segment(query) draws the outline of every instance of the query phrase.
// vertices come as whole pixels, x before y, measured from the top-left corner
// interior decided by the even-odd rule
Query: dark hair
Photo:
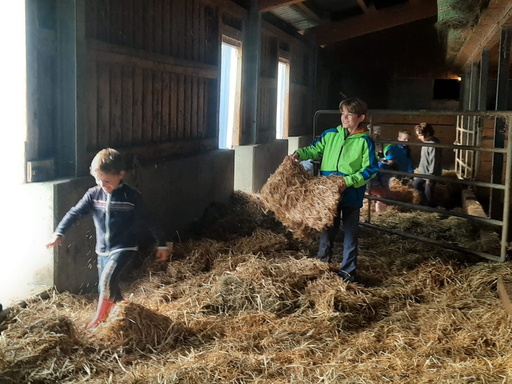
[[[99,171],[103,173],[108,174],[118,175],[126,169],[124,161],[122,155],[116,150],[111,148],[107,148],[98,152],[92,161],[90,169],[91,173],[92,174]]]
[[[349,98],[340,102],[339,107],[339,109],[342,113],[344,108],[350,113],[356,114],[357,116],[366,115],[367,111],[367,104],[362,100],[358,98]]]
[[[434,131],[433,127],[429,123],[423,122],[415,126],[415,130],[417,135],[421,135],[426,137],[433,136],[435,132]]]

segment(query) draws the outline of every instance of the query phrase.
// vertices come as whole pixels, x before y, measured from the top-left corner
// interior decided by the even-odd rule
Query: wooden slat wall
[[[219,21],[217,8],[200,0],[86,0],[86,25],[88,68],[87,105],[87,151],[92,153],[106,146],[122,147],[137,147],[182,140],[210,140],[216,136],[217,87],[219,48]],[[180,145],[181,150],[188,147]]]

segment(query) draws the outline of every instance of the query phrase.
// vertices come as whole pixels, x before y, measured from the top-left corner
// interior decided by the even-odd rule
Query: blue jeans
[[[356,273],[358,250],[359,216],[360,208],[345,206],[339,208],[338,216],[335,218],[333,226],[326,229],[320,235],[319,242],[318,259],[325,262],[330,262],[332,257],[334,241],[339,230],[341,222],[343,224],[344,237],[343,246],[343,261],[342,261],[339,274],[346,281],[350,282],[355,281]]]
[[[112,299],[116,302],[122,301],[123,297],[121,293],[119,284],[121,273],[123,270],[132,259],[136,253],[136,251],[120,251],[108,256],[98,256],[98,266],[99,280],[98,289],[103,298],[108,299]]]

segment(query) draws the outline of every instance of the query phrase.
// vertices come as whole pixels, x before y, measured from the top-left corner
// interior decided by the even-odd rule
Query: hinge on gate
[[[47,159],[45,160],[37,160],[27,161],[27,165],[26,170],[27,171],[26,180],[27,183],[36,182],[47,181],[53,179],[55,175],[54,164],[54,159]]]

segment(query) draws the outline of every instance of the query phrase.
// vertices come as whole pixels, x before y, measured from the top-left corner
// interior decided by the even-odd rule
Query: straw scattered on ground
[[[89,332],[83,328],[95,311],[97,295],[76,296],[68,293],[54,294],[47,300],[31,301],[26,308],[14,308],[0,335],[0,383],[362,383],[503,383],[512,380],[512,338],[510,320],[497,295],[495,282],[512,274],[510,263],[496,263],[362,228],[360,239],[359,284],[346,284],[336,274],[340,257],[330,265],[314,260],[317,242],[302,242],[288,235],[280,224],[257,208],[255,196],[238,193],[229,206],[212,208],[202,221],[212,221],[212,232],[205,223],[196,227],[211,234],[174,247],[173,261],[167,264],[147,263],[135,273],[137,280],[122,287],[127,300],[119,305],[104,324]],[[415,225],[449,241],[460,236],[472,237],[437,217],[433,217]],[[413,229],[412,218],[398,219],[405,213],[395,212],[385,220]],[[245,218],[238,232],[234,223],[240,216]],[[336,242],[334,255],[341,255],[342,243]],[[221,232],[228,228],[235,229],[230,234]]]

